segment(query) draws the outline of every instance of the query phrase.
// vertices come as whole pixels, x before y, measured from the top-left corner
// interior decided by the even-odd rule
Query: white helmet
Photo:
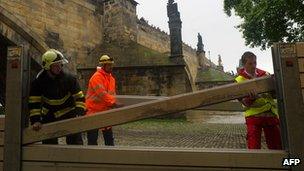
[[[68,60],[64,57],[62,53],[57,50],[53,49],[51,49],[49,50],[42,55],[42,63],[43,69],[48,70],[49,70],[51,65],[55,63],[67,64],[68,62]]]

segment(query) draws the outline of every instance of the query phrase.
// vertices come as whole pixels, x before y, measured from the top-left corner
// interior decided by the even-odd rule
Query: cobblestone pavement
[[[115,138],[115,144],[118,146],[133,146],[156,147],[174,147],[197,148],[223,148],[246,149],[246,128],[244,124],[201,123],[193,123],[185,121],[180,119],[176,120],[162,119],[151,119],[127,124],[113,127]],[[103,144],[102,138],[99,139],[99,144]],[[262,148],[265,148],[265,143],[262,143]]]

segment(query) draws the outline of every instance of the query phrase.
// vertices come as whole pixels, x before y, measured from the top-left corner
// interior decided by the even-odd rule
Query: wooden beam
[[[23,168],[22,171],[55,171],[53,170],[60,171],[76,171],[74,170],[81,171],[104,171],[102,170],[111,171],[165,171],[177,171],[175,170],[182,171],[233,171],[274,171],[274,169],[266,169],[246,168],[228,168],[200,167],[194,167],[188,166],[188,167],[166,166],[151,166],[137,165],[133,165],[127,164],[129,165],[107,164],[100,164],[78,163],[71,163],[49,162],[34,162],[36,161],[30,162],[27,161],[22,163]],[[275,171],[286,171],[289,169],[275,169]],[[2,168],[2,164],[0,161],[0,171]]]
[[[301,88],[304,88],[304,73],[300,73],[300,78]]]
[[[282,167],[282,159],[288,157],[287,152],[278,150],[251,150],[241,149],[237,150],[233,149],[202,149],[198,148],[194,149],[188,148],[150,148],[128,147],[115,147],[81,146],[68,146],[64,145],[60,146],[56,145],[34,145],[23,147],[23,161],[32,162],[45,162],[57,164],[61,163],[88,164],[86,163],[95,164],[108,164],[114,166],[119,166],[123,168],[130,166],[145,166],[154,167],[152,166],[166,167],[173,166],[177,168],[189,167],[210,168],[233,168],[240,169],[244,168],[251,169],[289,169]],[[0,157],[1,155],[1,147],[0,149]]]
[[[243,168],[263,168],[282,169],[282,159],[288,155],[285,151],[255,150],[213,149],[205,149],[157,148],[122,147],[107,147],[73,146],[75,147],[67,146],[45,146],[37,145],[32,147],[24,147],[24,160],[31,161],[37,161],[83,163],[103,163],[122,164],[145,165],[172,166],[212,167]]]
[[[28,128],[24,130],[23,144],[27,144],[51,138],[59,137],[71,134],[99,128],[112,125],[116,125],[138,120],[167,114],[175,113],[203,106],[227,101],[245,96],[254,89],[257,93],[272,91],[274,82],[271,76],[248,81],[238,84],[234,83],[234,84],[225,85],[191,93],[178,95],[163,99],[146,102],[117,109],[96,113],[96,115],[80,117],[43,125],[42,129],[38,132]]]
[[[0,146],[3,146],[4,144],[4,131],[0,131]]]
[[[5,115],[0,115],[0,131],[3,131],[4,130],[5,120]]]
[[[226,102],[212,105],[208,106],[202,107],[197,108],[196,110],[200,110],[217,111],[228,111],[233,112],[244,111],[244,109],[241,104],[240,102],[234,101],[228,101],[230,102]]]
[[[213,171],[224,170],[249,171],[288,170],[288,168],[282,168],[281,163],[282,159],[288,157],[287,153],[283,151],[257,150],[241,150],[223,149],[219,150],[211,149],[191,149],[169,148],[156,148],[120,147],[106,148],[108,147],[77,146],[52,146],[36,145],[22,148],[24,152],[23,159],[23,171],[34,171],[39,170],[50,171],[54,170],[63,171],[81,170],[82,171],[94,171],[111,168],[112,171],[127,170],[149,171],[182,170],[208,170]],[[3,148],[0,147],[0,156],[3,154]],[[2,163],[0,163],[0,168],[2,169]],[[2,161],[2,157],[0,157],[0,161]],[[127,156],[133,156],[131,158]]]
[[[150,101],[154,100],[158,100],[167,98],[168,97],[160,96],[142,96],[126,95],[117,95],[116,97],[118,101],[122,103],[126,106],[128,106],[136,104]]]
[[[241,104],[241,103],[234,101],[228,101],[230,102],[225,102],[217,104],[211,105],[210,105],[203,107],[196,108],[196,110],[200,110],[219,111],[232,111],[230,112],[237,111],[242,111],[244,110]],[[163,99],[167,98],[169,97],[159,96],[138,96],[122,95],[118,95],[117,97],[118,101],[123,103],[126,106],[128,106],[141,103],[143,102],[147,102],[149,101]],[[0,131],[3,131],[4,129],[4,122],[5,117],[4,115],[0,115]]]
[[[231,168],[218,168],[196,167],[186,167],[164,166],[152,166],[130,165],[121,165],[99,164],[86,164],[64,163],[51,163],[31,162],[23,162],[24,167],[23,171],[55,171],[53,170],[60,171],[98,171],[102,170],[113,171],[166,171],[177,171],[175,170],[182,171],[231,171]],[[273,171],[273,169],[256,169],[240,168],[236,168],[238,169],[233,168],[233,171]],[[285,171],[287,170],[283,170],[279,169],[281,170],[274,170],[277,171]]]
[[[24,66],[24,62],[26,59],[23,51],[23,47],[14,46],[16,47],[8,47],[7,56],[7,65],[6,88],[6,102],[5,109],[6,113],[5,126],[6,133],[4,139],[5,152],[4,155],[4,171],[21,171],[21,161],[22,129],[22,108],[23,90],[22,86]]]
[[[299,71],[300,73],[304,73],[304,58],[298,58]]]
[[[303,55],[304,49],[304,43],[280,43],[274,45],[272,49],[273,55],[274,66],[278,89],[280,113],[280,119],[282,127],[283,139],[284,144],[286,149],[288,149],[290,158],[297,158],[304,159],[304,143],[303,139],[304,131],[304,114],[303,116],[304,106],[301,85],[303,86],[304,82],[304,76],[302,80],[301,72],[299,74],[298,57]],[[304,165],[301,164],[291,169],[294,171],[304,171]],[[295,54],[294,49],[298,49],[297,50]]]
[[[297,55],[299,57],[304,57],[304,42],[298,42],[296,43]]]
[[[128,106],[144,102],[148,102],[149,101],[163,99],[168,97],[160,96],[142,96],[126,95],[117,95],[116,97],[118,101],[122,103],[126,106]],[[0,131],[3,131],[4,129],[5,119],[5,115],[0,115]]]
[[[144,102],[146,102],[154,100],[158,100],[167,98],[169,97],[161,96],[143,96],[125,95],[117,95],[116,98],[117,98],[120,103],[121,101],[124,105],[128,106]],[[217,104],[205,106],[206,107],[200,107],[196,109],[198,110],[203,110],[222,111],[244,111],[244,110],[240,102],[234,101],[228,101],[230,102],[225,102]]]

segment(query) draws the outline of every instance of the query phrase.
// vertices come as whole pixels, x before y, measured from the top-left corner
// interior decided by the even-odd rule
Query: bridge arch
[[[26,47],[26,52],[27,56],[33,59],[31,63],[31,68],[33,68],[33,71],[40,69],[39,62],[40,64],[40,58],[41,54],[45,52],[48,48],[48,47],[41,37],[34,32],[30,27],[24,23],[10,12],[4,8],[0,4],[0,103],[4,104],[5,94],[6,70],[6,66],[7,46],[22,46]]]

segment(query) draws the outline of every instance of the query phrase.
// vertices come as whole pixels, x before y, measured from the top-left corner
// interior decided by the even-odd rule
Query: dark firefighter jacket
[[[46,123],[51,122],[58,120],[61,120],[61,118],[71,118],[77,115],[84,115],[85,110],[84,95],[80,88],[77,78],[69,74],[63,72],[55,78],[51,78],[45,70],[32,82],[31,87],[29,99],[30,120],[32,125],[36,122]]]

